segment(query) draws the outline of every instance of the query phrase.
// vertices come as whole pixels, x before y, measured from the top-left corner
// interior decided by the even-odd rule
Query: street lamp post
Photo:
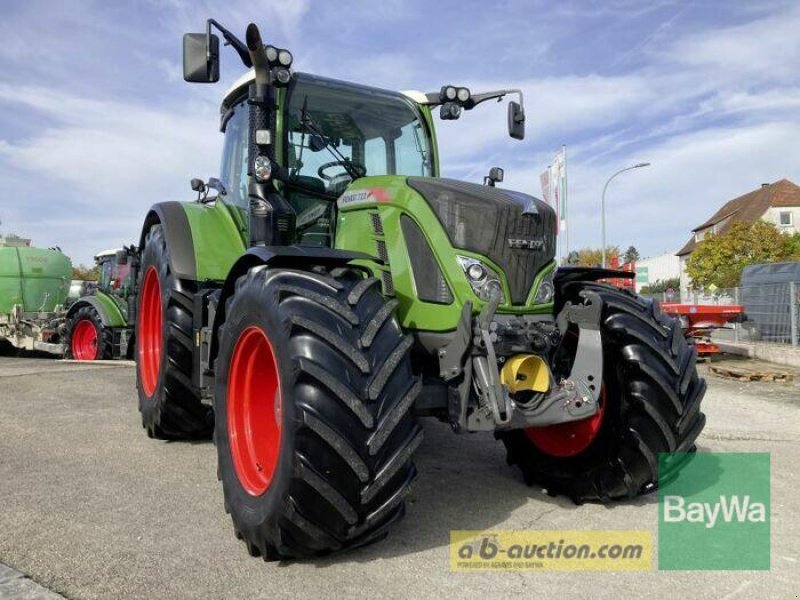
[[[602,267],[606,268],[607,264],[606,259],[606,223],[605,200],[605,196],[608,186],[612,180],[623,172],[635,169],[650,166],[649,162],[643,162],[622,169],[614,173],[606,182],[602,192],[601,209],[602,250]]]

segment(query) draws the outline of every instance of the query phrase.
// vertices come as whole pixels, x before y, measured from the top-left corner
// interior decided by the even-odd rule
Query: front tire
[[[705,425],[705,417],[699,408],[706,389],[705,381],[697,375],[695,347],[688,344],[677,321],[661,313],[655,303],[606,284],[579,282],[566,286],[566,295],[574,300],[583,289],[598,294],[603,302],[601,325],[604,359],[604,369],[599,410],[595,416],[581,421],[499,434],[507,449],[507,460],[521,469],[527,483],[540,485],[552,495],[564,494],[578,503],[589,500],[605,502],[634,496],[654,490],[665,477],[673,476],[682,464],[674,463],[668,474],[658,472],[658,453],[694,452],[696,439]]]
[[[65,339],[65,358],[83,361],[102,360],[108,360],[113,358],[113,333],[111,329],[104,326],[98,311],[91,305],[86,305],[78,309],[68,320]]]
[[[391,524],[404,514],[404,499],[416,472],[411,459],[423,436],[410,410],[422,385],[412,373],[409,352],[412,340],[402,332],[393,314],[396,301],[384,301],[375,278],[363,279],[352,269],[333,275],[256,267],[240,278],[226,308],[227,319],[221,331],[214,402],[216,417],[215,437],[226,509],[231,515],[236,535],[245,542],[251,555],[268,560],[314,556],[366,544],[384,536]]]
[[[156,224],[148,231],[142,253],[138,295],[136,331],[136,363],[137,387],[142,424],[149,437],[164,439],[194,439],[210,437],[213,426],[213,414],[210,406],[202,403],[199,392],[192,384],[193,352],[192,340],[193,324],[193,301],[191,283],[177,279],[170,268],[170,255],[160,225]]]

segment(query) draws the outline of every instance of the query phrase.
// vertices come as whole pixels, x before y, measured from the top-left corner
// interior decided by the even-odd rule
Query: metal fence
[[[741,323],[732,323],[714,333],[714,338],[742,343],[766,343],[789,344],[796,346],[800,343],[800,284],[792,282],[755,285],[701,292],[693,291],[681,296],[677,294],[654,294],[649,296],[663,303],[675,303],[697,305],[741,305],[745,311]]]

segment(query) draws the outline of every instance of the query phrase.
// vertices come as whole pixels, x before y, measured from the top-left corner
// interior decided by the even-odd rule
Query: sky
[[[444,84],[466,85],[475,92],[517,86],[524,91],[528,133],[522,142],[507,137],[504,104],[485,103],[456,121],[437,121],[443,176],[479,182],[492,165],[506,169],[503,186],[541,196],[539,176],[563,144],[568,154],[570,246],[600,246],[600,197],[606,178],[621,168],[646,160],[651,166],[622,174],[607,188],[608,244],[637,247],[643,257],[676,251],[724,201],[785,177],[800,183],[800,5],[795,1],[730,2],[649,0],[569,1],[498,0],[494,2],[409,0],[115,0],[0,0],[4,23],[0,57],[0,232],[24,234],[41,247],[59,246],[77,263],[90,264],[95,252],[136,242],[147,207],[163,200],[193,200],[190,178],[218,176],[221,141],[218,106],[227,88],[244,70],[233,50],[222,48],[222,77],[217,85],[189,85],[182,81],[181,34],[204,31],[205,18],[212,17],[243,38],[246,24],[256,21],[266,41],[293,51],[296,70],[392,89],[436,91]]]

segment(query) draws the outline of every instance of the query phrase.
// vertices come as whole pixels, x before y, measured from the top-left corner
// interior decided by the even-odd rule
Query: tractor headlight
[[[443,120],[455,120],[459,118],[461,114],[462,110],[461,106],[455,102],[447,102],[440,106],[440,118]]]
[[[266,155],[257,155],[254,160],[253,169],[254,176],[258,182],[265,182],[269,180],[271,176],[271,161]]]
[[[479,263],[475,262],[467,267],[466,271],[468,278],[472,281],[479,282],[486,278],[487,272],[484,266]]]
[[[499,295],[500,300],[500,304],[505,304],[505,299],[500,279],[496,272],[486,265],[479,261],[469,257],[457,256],[457,259],[464,272],[467,279],[475,294],[480,298],[484,300],[488,300],[495,294]]]
[[[278,52],[277,60],[280,65],[287,67],[291,65],[293,61],[293,56],[289,51],[284,49]]]
[[[555,290],[553,281],[554,277],[554,271],[552,271],[541,279],[534,298],[534,304],[545,304],[553,301],[555,294]]]
[[[291,71],[287,68],[280,67],[275,69],[275,77],[277,81],[280,85],[284,85],[288,84],[291,79]]]

